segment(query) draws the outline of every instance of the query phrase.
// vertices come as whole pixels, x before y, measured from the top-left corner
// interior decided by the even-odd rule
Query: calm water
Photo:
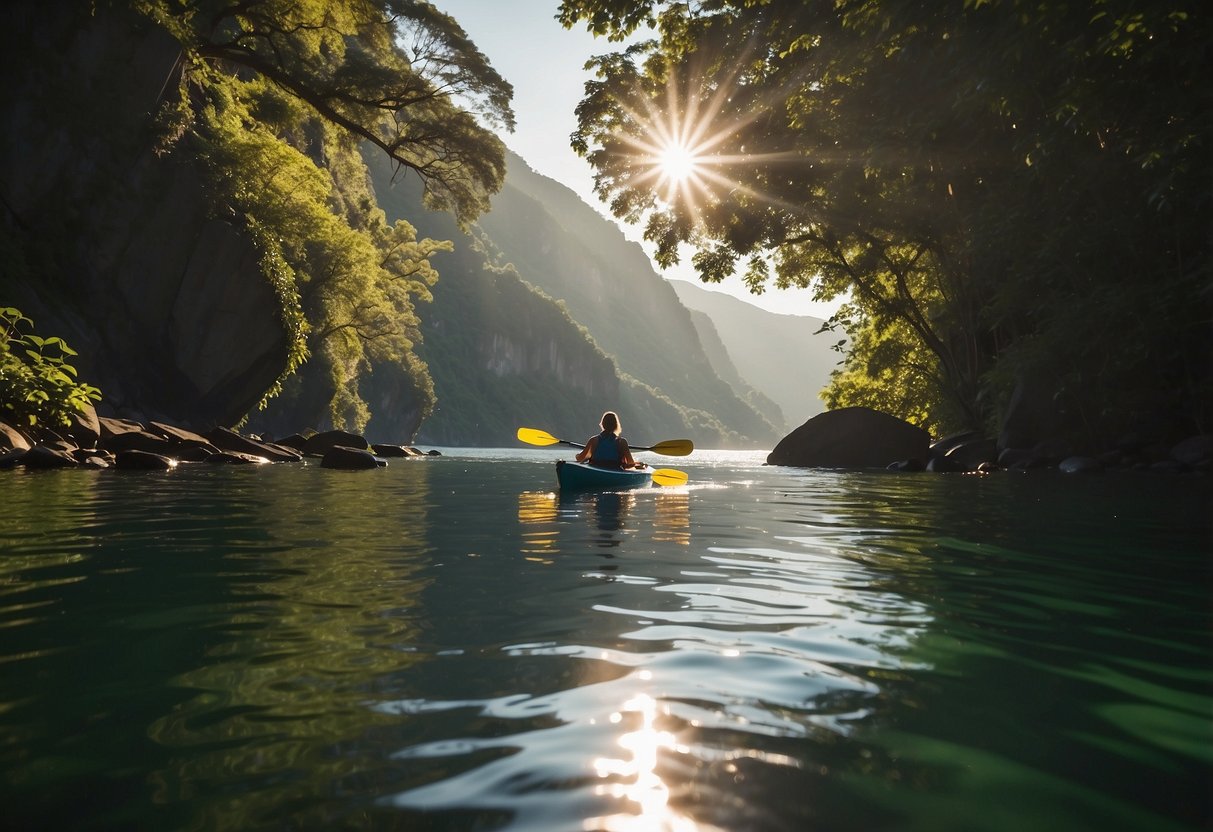
[[[0,471],[0,825],[7,829],[140,830],[274,829],[577,830],[1159,830],[1207,827],[1213,762],[1213,482],[1198,477],[1025,475],[955,476],[831,472],[762,467],[760,453],[697,452],[692,458],[649,460],[690,473],[688,487],[562,498],[554,492],[553,452],[531,450],[459,451],[352,474],[306,465],[187,467],[170,474]]]

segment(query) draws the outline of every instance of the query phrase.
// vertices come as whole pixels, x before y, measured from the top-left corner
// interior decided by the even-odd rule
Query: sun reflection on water
[[[614,548],[621,545],[625,537],[643,528],[651,528],[654,542],[687,545],[692,541],[689,495],[684,491],[663,489],[655,493],[626,491],[564,494],[547,491],[518,493],[517,515],[522,543],[520,550],[528,561],[552,565],[552,557],[562,552],[561,535],[570,535],[569,521],[579,520],[589,524],[594,531],[591,541],[595,548]],[[578,534],[573,533],[570,540],[578,540]]]
[[[597,787],[596,794],[626,801],[635,808],[634,812],[587,819],[584,829],[608,832],[712,832],[714,827],[705,826],[670,805],[670,789],[657,772],[659,751],[685,752],[672,733],[658,729],[656,725],[659,709],[657,701],[647,694],[640,693],[625,702],[610,718],[612,723],[622,723],[627,720],[637,724],[635,729],[620,736],[617,744],[630,755],[630,759],[601,757],[594,760],[592,766],[600,778],[615,780]]]

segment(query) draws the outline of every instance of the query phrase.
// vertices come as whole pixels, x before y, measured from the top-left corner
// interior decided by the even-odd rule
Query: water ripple
[[[687,459],[690,487],[565,498],[552,492],[551,456],[499,453],[417,461],[359,474],[293,465],[239,471],[192,467],[157,476],[23,476],[6,479],[0,534],[0,791],[7,824],[17,828],[132,829],[386,828],[656,831],[947,828],[999,832],[1029,828],[1169,829],[1202,826],[1213,759],[1208,739],[1213,653],[1207,496],[1191,483],[1021,477],[959,478],[772,469],[733,454]]]

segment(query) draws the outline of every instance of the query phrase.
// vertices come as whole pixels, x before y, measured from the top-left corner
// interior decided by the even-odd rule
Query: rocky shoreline
[[[982,473],[1052,469],[1069,474],[1122,470],[1204,474],[1213,473],[1213,434],[1199,434],[1171,443],[1149,436],[1125,436],[1116,446],[1094,453],[1080,453],[1062,438],[1042,439],[1025,448],[1009,443],[1004,436],[996,439],[972,432],[932,440],[927,432],[898,418],[860,406],[827,411],[812,418],[783,438],[767,458],[767,464],[800,467],[857,468],[882,468],[905,472]]]
[[[182,463],[232,464],[237,465],[301,462],[306,458],[318,459],[320,467],[348,470],[376,469],[387,465],[387,459],[440,455],[436,450],[427,452],[405,445],[369,443],[363,436],[340,430],[298,433],[280,439],[246,436],[221,426],[199,433],[158,421],[145,422],[99,416],[93,411],[79,415],[68,428],[24,430],[0,421],[0,469],[20,466],[28,469],[75,468],[134,470],[170,470]]]
[[[999,471],[1055,470],[1068,474],[1123,470],[1202,474],[1213,474],[1213,434],[1199,434],[1171,444],[1147,438],[1127,438],[1116,447],[1091,455],[1076,453],[1065,441],[1041,441],[1031,448],[1004,447],[1001,441],[968,432],[932,441],[926,432],[897,418],[859,406],[818,414],[783,438],[767,457],[767,465],[977,474]],[[371,443],[361,435],[340,430],[299,432],[279,439],[246,435],[219,426],[202,433],[161,422],[104,417],[92,411],[79,415],[68,428],[22,430],[0,420],[0,469],[23,467],[28,469],[79,468],[134,470],[170,470],[182,463],[259,464],[316,460],[322,468],[360,470],[386,467],[388,459],[441,455],[437,450],[424,451],[409,445]]]

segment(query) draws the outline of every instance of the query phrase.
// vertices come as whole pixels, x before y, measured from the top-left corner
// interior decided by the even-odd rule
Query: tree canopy
[[[656,38],[594,59],[572,144],[595,168],[596,189],[618,217],[643,224],[661,265],[675,264],[688,248],[701,279],[714,282],[739,271],[752,289],[806,287],[819,299],[848,301],[834,322],[850,334],[850,353],[825,397],[831,405],[870,404],[935,429],[991,426],[1018,379],[1045,377],[1073,426],[1095,441],[1150,419],[1210,428],[1210,151],[1210,15],[1200,3],[1114,0],[1078,5],[989,0],[935,6],[902,0],[680,2],[564,0],[559,19],[617,39],[650,24]],[[683,179],[664,163],[674,147],[689,162]]]
[[[134,9],[168,31],[181,44],[176,98],[166,97],[159,116],[164,152],[178,152],[200,163],[216,214],[244,227],[263,253],[262,271],[280,293],[282,317],[296,340],[281,382],[309,356],[326,366],[332,392],[330,412],[335,425],[362,428],[370,415],[358,391],[358,378],[377,360],[404,366],[429,409],[433,404],[432,383],[412,348],[421,334],[413,303],[427,300],[436,274],[429,262],[430,254],[451,248],[447,241],[419,240],[408,222],[388,223],[370,191],[360,149],[369,145],[388,155],[400,171],[421,177],[428,207],[451,212],[464,227],[489,207],[489,196],[501,187],[505,173],[504,147],[494,130],[513,128],[512,91],[453,19],[427,2],[404,0],[267,0],[232,3],[210,0],[185,4],[163,0],[131,0]]]

